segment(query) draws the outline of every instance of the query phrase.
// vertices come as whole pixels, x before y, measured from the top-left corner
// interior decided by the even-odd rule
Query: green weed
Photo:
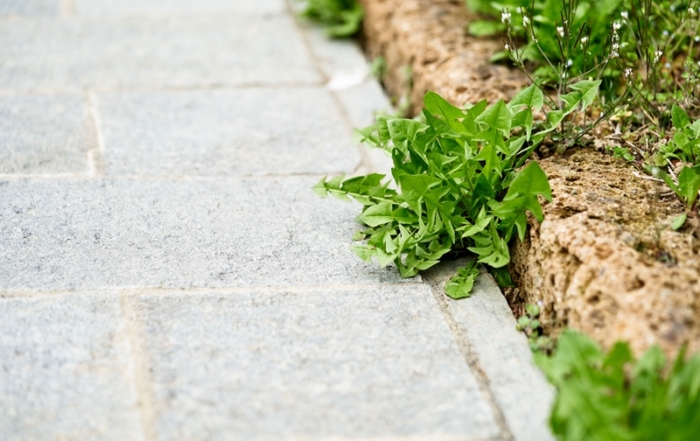
[[[382,267],[394,263],[403,277],[410,277],[433,266],[447,253],[454,250],[469,250],[478,256],[478,263],[484,263],[502,285],[511,282],[505,267],[510,261],[508,243],[516,234],[523,241],[527,227],[527,211],[540,221],[544,218],[538,197],[551,201],[551,191],[546,175],[535,161],[520,170],[534,149],[552,132],[558,129],[563,119],[577,110],[584,111],[593,102],[599,82],[581,82],[571,86],[571,92],[562,96],[563,108],[548,112],[545,122],[533,122],[533,113],[543,109],[544,93],[534,85],[522,90],[507,104],[502,100],[490,106],[482,101],[466,109],[457,108],[436,94],[429,91],[424,98],[423,122],[392,116],[379,116],[376,125],[358,131],[367,145],[385,150],[393,159],[392,177],[395,189],[379,173],[345,180],[341,177],[321,180],[313,189],[322,197],[329,195],[345,200],[354,199],[364,205],[358,221],[366,226],[359,237],[365,242],[351,246],[353,250],[364,261],[375,259]],[[455,298],[468,296],[475,277],[473,269],[454,278],[447,293]]]
[[[572,331],[564,331],[559,338],[553,357],[536,352],[535,359],[550,381],[558,390],[550,418],[550,424],[559,441],[586,441],[590,440],[611,441],[625,440],[634,441],[660,440],[671,441],[696,441],[700,432],[700,355],[687,360],[685,349],[681,350],[673,363],[667,363],[663,353],[658,347],[653,347],[638,359],[633,356],[628,345],[624,343],[618,343],[607,353],[587,337]]]
[[[329,36],[337,38],[351,37],[359,31],[362,21],[364,13],[362,8],[356,0],[305,0],[307,4],[302,16],[321,23],[326,26],[326,30]]]
[[[534,304],[527,304],[525,308],[526,315],[520,317],[517,322],[516,329],[524,333],[528,338],[528,340],[531,350],[535,352],[550,352],[553,348],[553,341],[550,337],[543,335],[543,331],[539,320],[540,310],[539,306]]]

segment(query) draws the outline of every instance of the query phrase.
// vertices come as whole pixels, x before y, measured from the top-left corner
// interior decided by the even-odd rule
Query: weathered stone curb
[[[445,313],[455,336],[462,344],[467,361],[486,383],[515,441],[545,441],[554,439],[548,427],[549,410],[553,401],[554,392],[539,369],[534,364],[526,337],[515,329],[516,321],[500,289],[490,275],[484,272],[479,276],[474,288],[474,294],[469,298],[456,301],[444,295],[444,285],[457,271],[473,260],[464,258],[454,261],[446,261],[426,272],[423,277],[432,285],[434,293]]]

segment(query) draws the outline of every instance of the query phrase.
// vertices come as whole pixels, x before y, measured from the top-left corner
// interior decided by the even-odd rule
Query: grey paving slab
[[[320,87],[297,88],[255,88],[232,90],[123,94],[110,94],[97,97],[104,135],[106,168],[109,175],[237,175],[350,173],[359,165],[360,159],[358,148],[352,144],[349,128],[342,115],[342,111],[327,91]]]
[[[368,62],[356,42],[349,40],[337,40],[328,38],[323,28],[315,25],[305,20],[299,20],[300,25],[308,42],[315,59],[326,78],[326,87],[334,93],[343,107],[350,122],[355,128],[362,128],[374,124],[376,114],[387,114],[393,112],[393,108],[377,79],[371,76]],[[368,156],[370,169],[389,175],[392,163],[388,156],[377,150],[370,150]],[[295,8],[300,12],[302,3],[300,1]]]
[[[146,0],[75,0],[76,15],[81,16],[128,16],[151,15],[185,14],[222,13],[234,13],[254,15],[279,14],[286,11],[286,5],[284,0],[258,0],[254,1],[246,0]]]
[[[355,41],[348,39],[330,39],[323,28],[312,23],[307,20],[301,19],[299,21],[300,26],[303,30],[311,49],[319,66],[329,80],[332,80],[337,77],[345,77],[349,79],[350,76],[362,78],[369,74],[369,69],[367,61],[364,54]]]
[[[363,128],[376,123],[375,115],[384,115],[394,113],[393,107],[387,98],[379,83],[373,78],[368,78],[362,82],[351,86],[334,91],[342,104],[347,111],[348,116],[354,127],[359,128]]]
[[[358,205],[319,198],[309,189],[319,178],[268,178],[264,179],[172,180],[16,180],[2,182],[0,186],[0,267],[0,290],[39,290],[74,289],[119,286],[208,287],[239,286],[314,286],[328,284],[395,282],[400,280],[394,267],[382,269],[374,264],[364,263],[348,249],[358,225],[353,220],[358,212]]]
[[[0,173],[38,174],[47,173],[85,173],[88,169],[87,151],[96,147],[97,143],[94,128],[87,111],[83,94],[65,95],[0,96]]]
[[[305,292],[267,292],[154,295],[139,297],[133,308],[143,327],[144,349],[150,356],[146,363],[152,384],[156,434],[160,440],[198,439],[203,440],[391,439],[412,436],[428,439],[482,439],[498,435],[498,428],[471,372],[462,358],[428,286],[334,289]]]
[[[0,0],[0,16],[7,15],[36,16],[58,16],[60,12],[59,3],[60,0]]]
[[[534,365],[526,337],[515,329],[516,321],[504,297],[494,280],[487,274],[482,274],[477,280],[472,298],[456,301],[445,298],[449,310],[467,341],[489,381],[489,386],[510,430],[516,441],[554,441],[548,425],[549,415],[554,396],[553,390],[540,370]],[[460,268],[467,264],[467,260],[447,262],[431,270],[429,278],[441,289],[445,281]]]
[[[25,90],[80,90],[86,87],[101,89],[194,88],[259,84],[263,85],[316,84],[320,78],[310,61],[309,54],[290,16],[274,16],[253,19],[240,14],[141,19],[85,20],[59,20],[39,19],[6,21],[0,28],[0,89]]]
[[[374,78],[368,78],[361,83],[347,88],[333,91],[338,98],[354,128],[363,128],[374,124],[376,120],[375,116],[381,114],[390,114],[393,110],[380,85]],[[390,176],[393,163],[390,157],[382,150],[368,147],[363,145],[365,149],[370,168],[374,171]],[[360,138],[356,135],[358,142]]]
[[[114,296],[97,298],[87,295],[22,298],[0,298],[0,421],[0,439],[7,441],[46,440],[143,440],[140,416],[134,384],[129,341],[118,300]]]

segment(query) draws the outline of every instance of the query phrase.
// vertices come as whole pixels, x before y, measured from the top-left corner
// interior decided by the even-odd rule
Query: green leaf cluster
[[[700,119],[692,121],[686,112],[678,105],[674,104],[671,111],[672,122],[675,130],[673,137],[666,145],[659,149],[659,153],[666,159],[675,159],[687,163],[695,165],[700,165]]]
[[[326,25],[326,31],[329,36],[336,38],[341,38],[350,37],[356,34],[360,28],[364,14],[364,12],[357,0],[306,0],[306,7],[302,14],[302,16]]]
[[[687,359],[685,349],[681,350],[673,363],[667,363],[663,353],[658,347],[653,347],[636,360],[626,343],[618,343],[607,353],[587,337],[572,331],[565,331],[559,339],[557,349],[552,357],[535,353],[536,361],[556,388],[557,394],[550,418],[550,423],[554,433],[560,441],[648,441],[656,440],[675,441],[686,441],[697,440],[700,433],[700,355]]]
[[[476,254],[478,263],[485,264],[502,284],[510,280],[504,268],[510,261],[508,244],[515,235],[523,239],[526,233],[528,212],[540,221],[544,218],[539,198],[551,201],[551,191],[546,175],[535,161],[523,167],[533,149],[552,131],[556,129],[566,115],[592,102],[600,82],[581,82],[571,86],[571,93],[564,95],[565,108],[549,114],[545,122],[534,124],[533,113],[543,109],[543,92],[535,86],[522,89],[508,104],[501,100],[489,106],[484,100],[463,110],[452,105],[435,93],[428,92],[424,99],[423,122],[392,116],[379,116],[376,125],[358,131],[366,144],[386,151],[393,160],[392,176],[395,189],[382,182],[384,176],[375,174],[345,180],[341,177],[319,182],[313,189],[321,196],[330,195],[346,200],[354,199],[364,205],[358,220],[367,227],[357,238],[364,241],[353,245],[352,250],[366,261],[375,259],[382,267],[394,263],[403,277],[410,277],[433,266],[447,253],[453,250],[467,250]],[[447,292],[455,298],[468,296],[476,274],[473,268],[459,277]]]
[[[692,167],[684,166],[678,176],[678,180],[677,184],[667,173],[660,171],[658,173],[666,183],[683,202],[689,210],[693,210],[700,190],[700,167]]]
[[[525,310],[527,314],[518,318],[516,326],[516,330],[523,332],[528,338],[529,345],[532,351],[537,352],[547,352],[552,350],[554,341],[550,337],[543,335],[543,331],[539,320],[540,308],[535,304],[527,304]]]

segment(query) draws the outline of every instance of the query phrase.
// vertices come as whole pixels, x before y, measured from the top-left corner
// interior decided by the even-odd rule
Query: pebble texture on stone
[[[352,143],[352,128],[372,123],[374,112],[392,111],[360,50],[351,42],[330,42],[322,32],[294,17],[300,5],[278,0],[21,0],[0,0],[0,219],[0,440],[63,440],[395,440],[399,441],[480,440],[529,440],[548,432],[540,417],[547,411],[548,397],[497,289],[481,282],[472,303],[447,303],[433,275],[402,281],[395,270],[363,262],[349,250],[359,205],[319,198],[310,189],[322,176],[390,170],[390,160],[379,151],[367,152]],[[523,384],[539,389],[520,410],[512,403],[523,398]]]

